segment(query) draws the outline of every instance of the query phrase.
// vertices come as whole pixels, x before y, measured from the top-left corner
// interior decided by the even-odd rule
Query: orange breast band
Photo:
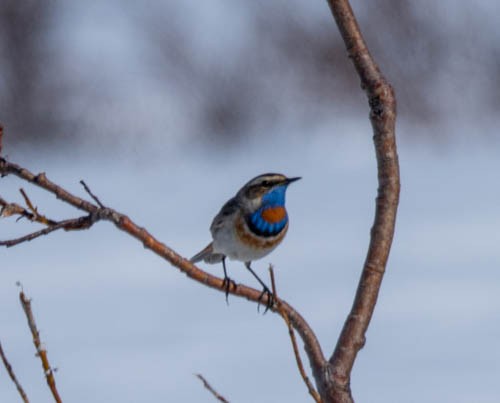
[[[283,220],[286,216],[286,211],[284,207],[278,206],[279,207],[275,207],[267,208],[261,212],[261,216],[265,221],[271,224],[277,223]]]

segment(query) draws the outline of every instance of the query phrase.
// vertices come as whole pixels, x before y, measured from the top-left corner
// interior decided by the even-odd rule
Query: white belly
[[[213,234],[213,249],[215,253],[222,253],[230,259],[246,262],[259,259],[267,255],[276,248],[283,238],[286,232],[287,227],[277,236],[263,239],[251,233],[243,219],[237,215],[231,220],[227,220],[227,224],[220,226]],[[238,234],[237,228],[239,224],[239,230],[244,232],[246,236],[243,237]]]

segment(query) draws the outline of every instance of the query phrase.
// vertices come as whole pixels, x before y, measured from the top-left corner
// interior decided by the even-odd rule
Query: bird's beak
[[[295,177],[291,178],[287,178],[287,185],[291,183],[301,179],[301,177]]]

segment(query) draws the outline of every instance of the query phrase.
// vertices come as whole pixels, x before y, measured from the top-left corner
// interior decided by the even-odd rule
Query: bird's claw
[[[222,288],[224,288],[225,292],[226,302],[229,306],[228,300],[228,296],[232,285],[234,290],[238,287],[237,286],[236,282],[227,276],[225,276],[222,283]]]
[[[264,314],[273,306],[275,302],[275,298],[273,293],[270,291],[268,287],[264,286],[264,288],[259,297],[257,301],[258,303],[257,309],[259,312],[260,305],[262,300],[265,295],[267,295],[267,300],[265,309],[263,313]]]

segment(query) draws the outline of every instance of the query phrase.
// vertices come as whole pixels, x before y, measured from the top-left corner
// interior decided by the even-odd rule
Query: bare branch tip
[[[80,183],[84,188],[85,190],[90,196],[98,205],[101,208],[105,208],[105,207],[101,202],[97,196],[91,191],[89,187],[83,179],[79,181],[81,182]]]
[[[31,299],[27,298],[23,291],[20,291],[19,297],[33,338],[33,342],[36,352],[36,356],[40,358],[47,384],[51,392],[56,403],[61,403],[62,400],[56,387],[54,372],[49,362],[47,352],[40,338],[40,333],[36,325],[34,315],[31,306]]]
[[[194,375],[202,381],[204,387],[219,401],[224,403],[228,403],[230,402],[226,399],[215,390],[208,382],[204,377],[202,374],[198,373]]]
[[[271,263],[269,266],[269,270],[271,281],[271,285],[273,294],[277,302],[279,303],[279,298],[278,298],[276,286],[274,273],[273,266]]]

